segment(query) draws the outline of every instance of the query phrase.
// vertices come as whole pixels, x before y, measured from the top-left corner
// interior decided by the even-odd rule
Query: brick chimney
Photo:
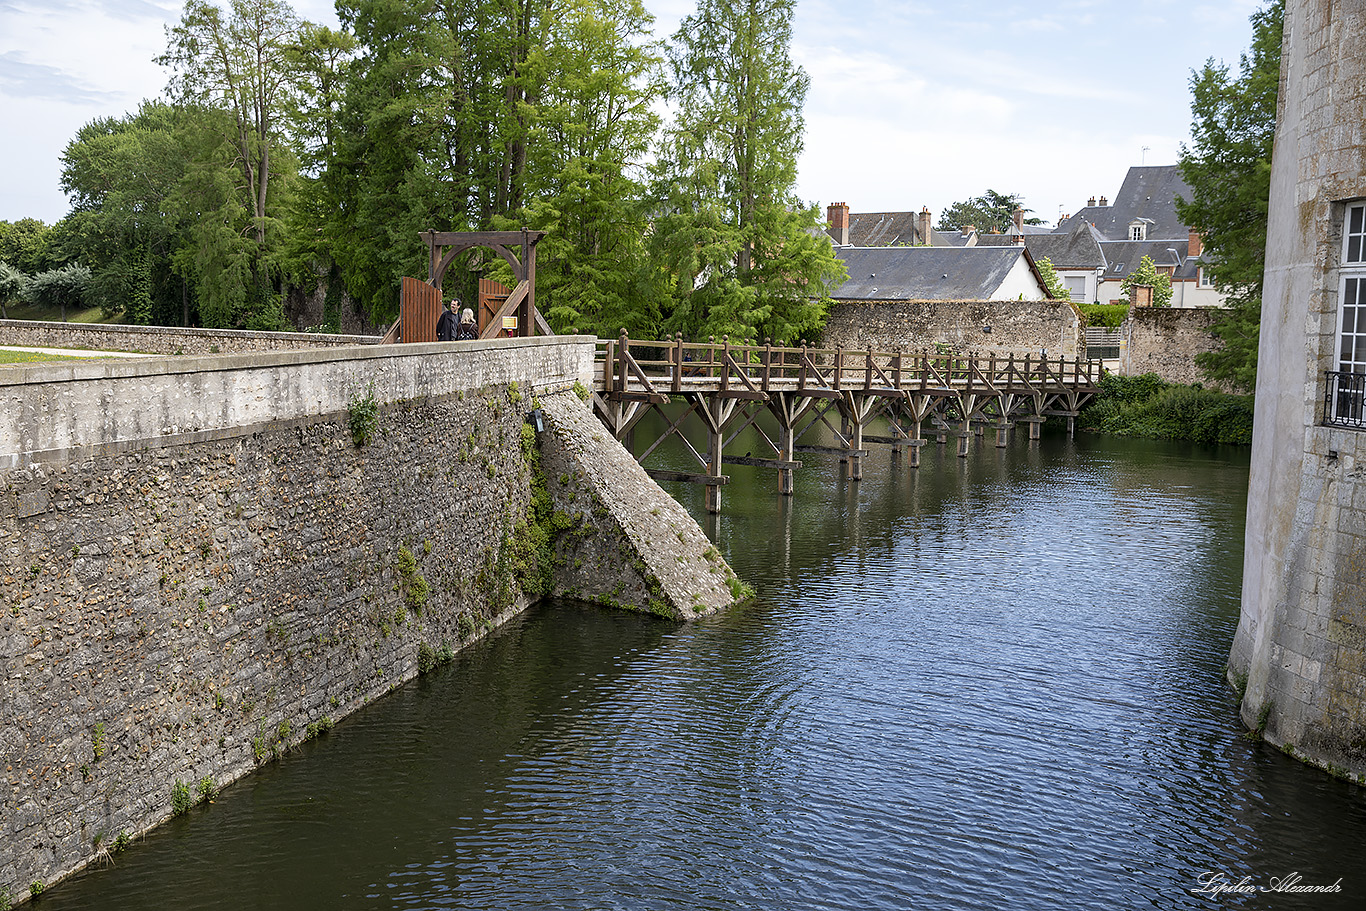
[[[1200,233],[1194,228],[1189,229],[1188,246],[1188,257],[1192,258],[1200,256],[1202,252],[1202,242]]]
[[[923,207],[917,218],[918,242],[925,245],[932,245],[932,230],[931,225],[932,217],[930,211],[927,207]]]
[[[827,208],[828,232],[836,245],[843,246],[849,245],[849,206],[844,202],[829,204]]]
[[[1098,203],[1100,207],[1104,207],[1108,205],[1106,196],[1101,196]]]
[[[1018,243],[1023,243],[1024,225],[1024,212],[1022,208],[1017,206],[1012,215],[1014,233],[1018,239]]]
[[[1092,207],[1096,206],[1096,198],[1097,197],[1093,196],[1088,198],[1087,207]]]

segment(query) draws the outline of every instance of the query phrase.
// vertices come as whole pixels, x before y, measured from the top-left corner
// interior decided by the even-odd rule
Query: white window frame
[[[1146,224],[1140,223],[1132,223],[1129,227],[1129,241],[1142,241],[1146,240]]]
[[[1211,274],[1208,268],[1201,266],[1198,269],[1198,276],[1197,283],[1199,288],[1204,289],[1214,288],[1214,282]]]
[[[1343,242],[1339,267],[1337,343],[1335,350],[1335,370],[1366,374],[1366,202],[1348,204],[1344,214],[1343,227]]]
[[[1343,240],[1339,258],[1337,327],[1332,369],[1337,372],[1366,375],[1366,200],[1347,203],[1343,219]],[[1361,426],[1366,416],[1366,380],[1339,376],[1328,406],[1334,411],[1332,417],[1350,426]]]
[[[1068,292],[1070,299],[1075,302],[1087,302],[1088,278],[1086,275],[1062,275],[1064,286]]]

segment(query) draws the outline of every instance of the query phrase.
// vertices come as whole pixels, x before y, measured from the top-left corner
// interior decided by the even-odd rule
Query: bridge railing
[[[602,392],[654,396],[691,391],[720,391],[739,397],[761,397],[772,391],[794,391],[817,395],[830,395],[850,391],[892,394],[917,392],[942,394],[1056,391],[1060,389],[1094,390],[1104,371],[1099,360],[1076,359],[933,351],[891,352],[732,342],[726,338],[691,343],[679,337],[661,340],[631,340],[624,332],[616,339],[598,341],[597,363]]]

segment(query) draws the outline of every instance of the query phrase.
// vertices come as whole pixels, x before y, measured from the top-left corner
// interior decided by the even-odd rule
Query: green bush
[[[1253,412],[1252,396],[1234,396],[1194,386],[1185,386],[1167,383],[1152,373],[1136,377],[1121,377],[1109,375],[1102,379],[1098,396],[1080,415],[1080,425],[1083,430],[1119,435],[1193,441],[1197,442],[1247,445],[1251,443]]]
[[[1076,305],[1085,319],[1085,325],[1092,327],[1118,328],[1127,316],[1129,308],[1126,304],[1088,304],[1080,303]]]

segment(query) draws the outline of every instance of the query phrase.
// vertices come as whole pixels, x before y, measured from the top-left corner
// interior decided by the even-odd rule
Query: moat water
[[[676,490],[759,597],[721,616],[685,625],[565,603],[543,605],[462,654],[454,664],[400,689],[117,855],[114,866],[89,871],[43,894],[40,909],[779,909],[1366,908],[1366,793],[1245,738],[1223,671],[1238,616],[1248,452],[1087,436],[975,447],[968,459],[931,444],[918,471],[876,450],[858,484],[841,480],[836,460],[807,457],[793,499],[777,497],[771,471],[733,467],[721,517],[705,516],[698,488]],[[1335,893],[1193,891],[1220,882],[1246,889],[1336,884]]]

